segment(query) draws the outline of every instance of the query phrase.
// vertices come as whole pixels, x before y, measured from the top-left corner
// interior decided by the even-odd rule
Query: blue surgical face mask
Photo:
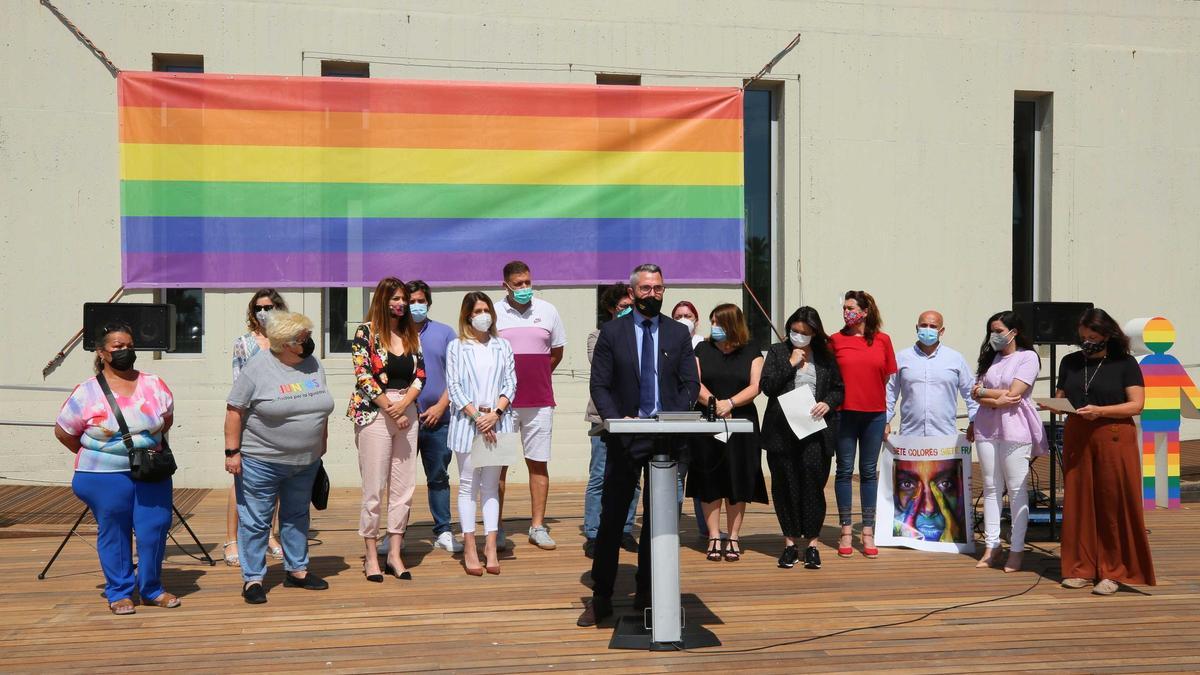
[[[534,294],[532,287],[527,287],[529,288],[515,289],[512,292],[513,298],[518,304],[525,305],[530,303],[533,298]]]
[[[928,327],[921,327],[917,329],[917,338],[920,343],[927,346],[931,346],[937,343],[939,339],[939,331],[936,329]]]
[[[428,305],[425,303],[411,303],[409,306],[409,313],[414,321],[419,323],[426,320],[428,312]]]
[[[632,312],[632,305],[623,308],[618,311],[615,315],[616,319],[627,315]]]
[[[727,337],[726,331],[719,326],[714,325],[711,330],[710,336],[712,341],[715,343],[719,343],[725,341]]]

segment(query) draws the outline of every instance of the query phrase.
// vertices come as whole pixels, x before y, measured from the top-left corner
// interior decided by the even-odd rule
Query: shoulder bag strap
[[[99,373],[96,379],[105,396],[110,407],[114,413],[123,440],[128,450],[134,450],[134,446],[130,432],[120,407],[117,402],[103,373]]]

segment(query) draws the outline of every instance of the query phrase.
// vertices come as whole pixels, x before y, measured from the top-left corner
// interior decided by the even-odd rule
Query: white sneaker
[[[377,551],[379,555],[387,555],[390,549],[389,538],[384,537],[377,540]],[[401,550],[405,549],[403,539],[401,545]]]
[[[530,527],[528,534],[530,543],[535,545],[544,550],[554,550],[556,547],[556,542],[549,536],[549,527],[544,526]]]
[[[463,551],[463,544],[456,540],[452,532],[447,531],[440,534],[434,542],[434,548],[441,548],[451,553],[457,553]]]

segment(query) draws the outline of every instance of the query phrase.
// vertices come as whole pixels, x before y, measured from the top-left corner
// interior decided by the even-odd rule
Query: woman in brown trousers
[[[1155,575],[1144,521],[1141,494],[1141,457],[1134,417],[1142,412],[1146,392],[1138,363],[1129,352],[1129,341],[1115,320],[1098,307],[1085,312],[1078,325],[1081,350],[1063,357],[1059,370],[1056,397],[1068,399],[1077,411],[1069,415],[1065,426],[1063,467],[1065,476],[1061,557],[1064,588],[1092,587],[1095,595],[1112,595],[1121,584],[1155,585]]]

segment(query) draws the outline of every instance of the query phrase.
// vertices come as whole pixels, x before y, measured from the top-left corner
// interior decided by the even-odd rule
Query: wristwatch
[[[241,452],[239,448],[228,448],[224,450],[225,458],[229,458],[239,454]]]

